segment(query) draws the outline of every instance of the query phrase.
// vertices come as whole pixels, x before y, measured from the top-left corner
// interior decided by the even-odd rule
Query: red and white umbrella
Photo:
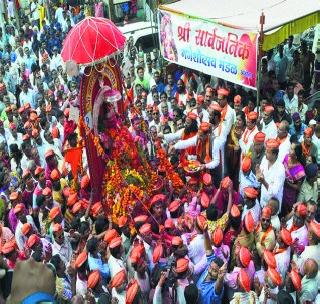
[[[122,32],[117,28],[113,22],[105,18],[87,17],[71,29],[64,41],[61,55],[64,62],[73,62],[81,66],[90,66],[101,62],[116,54],[120,53],[123,49],[125,45],[126,39]]]

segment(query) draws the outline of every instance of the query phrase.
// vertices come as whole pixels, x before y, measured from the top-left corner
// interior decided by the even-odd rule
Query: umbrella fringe
[[[80,64],[76,63],[79,67],[80,68],[84,67],[93,66],[101,63],[110,59],[115,59],[115,57],[123,53],[124,49],[125,48],[121,49],[111,55],[106,56],[100,59],[94,61],[90,63]]]

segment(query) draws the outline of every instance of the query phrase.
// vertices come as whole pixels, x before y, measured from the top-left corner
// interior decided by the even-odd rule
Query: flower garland
[[[157,155],[157,156],[159,160],[159,165],[158,167],[162,169],[165,173],[166,172],[167,179],[171,180],[173,188],[176,190],[182,189],[181,188],[184,186],[183,182],[180,177],[174,170],[171,164],[167,158],[166,155],[165,151],[161,148],[159,148]]]
[[[82,116],[80,116],[79,119],[79,125],[80,129],[83,128],[87,137],[91,139],[94,144],[96,148],[97,153],[100,157],[104,157],[105,155],[104,150],[100,143],[99,137],[94,135],[91,131],[89,127],[85,124]]]
[[[79,126],[82,127],[86,134],[93,142],[97,150],[98,155],[104,158],[106,164],[102,190],[104,202],[106,200],[107,207],[111,212],[113,221],[116,223],[119,217],[123,215],[127,215],[133,208],[136,202],[140,201],[148,208],[149,197],[153,195],[155,185],[159,184],[160,178],[155,171],[151,167],[144,154],[139,144],[135,143],[129,130],[124,126],[117,126],[106,129],[104,135],[110,139],[112,143],[112,149],[110,149],[110,155],[106,157],[98,136],[94,136],[89,128],[84,122],[82,117],[79,118]],[[172,166],[168,160],[165,151],[159,146],[157,156],[159,161],[159,165],[166,174],[167,178],[172,181],[172,185],[176,191],[183,187],[183,183],[178,174],[174,171]]]
[[[106,172],[104,176],[103,187],[103,196],[108,198],[108,206],[111,211],[113,220],[116,222],[119,217],[128,213],[129,209],[133,208],[134,205],[137,200],[144,200],[144,193],[148,188],[150,179],[150,175],[146,169],[145,160],[142,159],[130,133],[126,127],[124,127],[117,129],[108,129],[107,132],[112,140],[112,146],[110,159],[106,164]]]
[[[144,190],[146,186],[145,182],[140,173],[133,169],[131,170],[127,169],[123,171],[121,171],[117,161],[113,162],[109,161],[107,165],[106,172],[104,179],[104,185],[105,183],[104,191],[108,199],[107,200],[108,207],[112,214],[112,220],[116,223],[119,217],[127,214],[128,210],[134,206],[136,200],[144,200]]]

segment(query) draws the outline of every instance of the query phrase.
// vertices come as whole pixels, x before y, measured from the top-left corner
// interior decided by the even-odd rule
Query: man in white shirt
[[[54,241],[52,247],[52,255],[58,254],[62,260],[65,264],[67,266],[69,265],[72,259],[73,252],[68,234],[64,232],[62,227],[61,224],[55,224],[52,229],[53,231]]]
[[[298,97],[295,93],[294,95],[294,84],[292,83],[288,83],[286,90],[286,92],[283,98],[287,112],[291,115],[296,112],[298,112]]]
[[[255,136],[259,131],[256,125],[256,124],[258,117],[258,113],[256,112],[250,112],[247,116],[247,121],[246,128],[239,141],[239,143],[241,150],[242,156],[246,155],[248,153],[251,146],[253,142]]]
[[[37,58],[36,57],[33,53],[32,55],[28,46],[27,46],[25,47],[24,48],[24,52],[23,63],[24,63],[27,70],[31,73],[31,68],[33,64],[37,64],[36,63]]]
[[[30,5],[30,8],[32,16],[33,21],[35,25],[39,27],[41,25],[39,24],[40,18],[40,8],[38,2],[38,0],[33,0]]]
[[[289,62],[289,60],[285,54],[284,56],[283,47],[284,47],[283,44],[280,44],[278,48],[278,52],[274,57],[274,59],[276,70],[275,69],[277,79],[278,79],[281,89],[285,89],[284,88],[286,81],[286,73]]]
[[[300,115],[302,121],[304,124],[306,117],[306,112],[308,111],[308,107],[304,102],[304,90],[300,90],[297,94],[298,98],[298,106],[297,111]]]
[[[149,125],[149,129],[153,126],[155,126],[157,129],[158,134],[161,130],[160,113],[158,108],[155,104],[155,106],[153,106],[153,110],[152,115],[153,119]]]
[[[174,141],[187,139],[192,137],[196,135],[198,130],[197,123],[197,118],[198,118],[197,114],[193,113],[194,112],[189,112],[186,117],[185,123],[185,127],[181,129],[174,133],[164,134],[158,134],[159,139],[160,138],[164,138],[164,140],[168,143],[170,143]]]
[[[251,212],[253,219],[254,219],[255,227],[257,226],[260,220],[261,210],[259,203],[257,199],[259,193],[258,192],[255,188],[250,187],[246,187],[245,189],[244,187],[244,205],[241,217],[243,221],[248,212]]]
[[[271,139],[275,139],[277,136],[278,130],[277,132],[277,127],[273,119],[273,115],[274,109],[272,106],[268,105],[266,106],[265,107],[263,113],[262,131],[266,136],[266,140]]]
[[[51,59],[50,64],[50,68],[51,70],[58,69],[58,67],[62,65],[63,63],[61,56],[58,52],[58,49],[55,45],[52,50],[53,50],[52,58]]]
[[[23,81],[21,85],[22,89],[22,90],[19,96],[20,106],[22,106],[26,104],[27,103],[32,103],[33,101],[34,92],[28,87],[28,83],[27,81]]]
[[[204,270],[206,263],[200,263],[201,261],[206,260],[206,254],[204,246],[204,236],[200,226],[198,223],[198,219],[197,219],[195,227],[197,234],[190,242],[188,246],[188,255],[190,259],[195,266],[199,266],[195,270],[196,274],[200,273]]]
[[[278,136],[277,138],[280,144],[279,148],[279,152],[278,159],[282,164],[286,155],[289,153],[291,145],[290,141],[289,128],[289,123],[285,120],[281,122],[278,128]]]
[[[195,146],[200,148],[197,151],[197,160],[201,163],[200,170],[209,169],[213,169],[217,167],[220,162],[220,158],[219,154],[221,143],[219,139],[214,137],[212,133],[210,124],[203,121],[200,126],[198,134],[191,138],[185,140],[181,140],[174,145],[170,150],[180,150]]]
[[[260,204],[262,208],[266,206],[268,202],[272,197],[276,197],[282,203],[283,190],[285,178],[285,169],[282,163],[278,160],[279,148],[279,144],[278,140],[274,139],[269,139],[266,143],[266,154],[261,163],[259,167],[258,165],[256,171],[256,176],[258,180],[261,184],[261,195]],[[281,206],[279,206],[279,210],[281,210]]]
[[[232,126],[235,120],[235,112],[233,108],[231,108],[227,101],[227,96],[228,96],[230,92],[226,89],[222,88],[217,91],[218,97],[218,102],[221,108],[222,108],[221,115],[221,120],[222,122],[225,126],[226,130],[226,134],[229,134]]]
[[[287,229],[283,228],[280,231],[276,246],[274,249],[274,253],[277,266],[277,270],[278,270],[283,279],[285,278],[291,261],[291,255],[290,257],[292,240],[290,232]]]
[[[316,260],[319,266],[320,264],[320,256],[319,252],[320,248],[320,224],[315,222],[316,221],[311,221],[309,225],[309,235],[308,237],[309,245],[304,248],[304,250],[301,255],[296,256],[295,254],[294,259],[294,263],[295,261],[301,274],[304,274],[304,264],[306,260],[311,258]]]
[[[39,158],[40,158],[41,166],[45,166],[46,162],[45,161],[45,153],[48,149],[49,146],[46,141],[43,140],[40,135],[38,130],[33,128],[32,135],[34,141],[34,145],[38,152]]]
[[[9,148],[11,144],[17,144],[20,150],[21,146],[22,142],[23,142],[22,137],[23,136],[22,133],[17,132],[17,128],[15,124],[14,123],[10,123],[9,125],[10,133],[11,133],[7,143]]]
[[[293,247],[296,254],[300,254],[304,251],[304,247],[308,245],[308,230],[305,224],[307,213],[307,206],[303,203],[301,203],[295,207],[293,216],[287,223],[287,229],[290,231],[292,239],[294,243]]]
[[[203,107],[204,99],[205,98],[201,95],[198,95],[196,99],[196,108],[192,109],[192,112],[196,114],[198,117],[197,122],[198,120],[198,125],[202,122],[209,122],[209,114],[207,110]]]
[[[37,233],[37,229],[34,222],[32,217],[29,215],[24,214],[26,213],[24,205],[21,202],[19,205],[18,203],[14,209],[14,213],[18,219],[18,223],[16,227],[15,234],[16,243],[17,243],[19,250],[23,250],[24,248],[26,239],[22,233],[21,229],[24,223],[30,223],[32,226],[32,230]]]
[[[55,19],[61,24],[63,20],[63,10],[64,10],[62,6],[59,6],[55,11]]]
[[[295,48],[297,47],[293,46],[293,42],[294,38],[291,34],[288,38],[288,41],[286,45],[284,45],[283,52],[286,57],[290,60],[292,60],[294,51],[297,49]]]

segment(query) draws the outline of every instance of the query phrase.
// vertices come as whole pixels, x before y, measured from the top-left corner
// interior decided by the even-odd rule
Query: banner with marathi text
[[[258,34],[228,27],[206,20],[192,18],[186,15],[178,14],[163,10],[159,10],[159,30],[161,50],[163,57],[169,61],[228,81],[251,88],[256,88],[257,65],[257,52]]]

